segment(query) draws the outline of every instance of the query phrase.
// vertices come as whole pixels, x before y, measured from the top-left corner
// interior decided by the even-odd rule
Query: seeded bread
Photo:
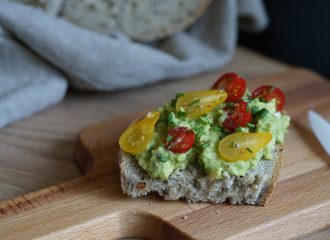
[[[119,161],[121,181],[121,186],[124,193],[134,198],[146,195],[150,192],[156,192],[166,200],[172,200],[185,199],[189,202],[203,202],[220,203],[227,202],[233,204],[265,205],[274,189],[279,173],[281,163],[283,146],[278,144],[274,151],[272,160],[261,160],[255,170],[249,170],[244,177],[240,177],[232,175],[224,174],[223,180],[214,180],[209,177],[200,166],[190,164],[185,170],[178,170],[172,173],[168,180],[152,179],[138,164],[134,156],[121,150],[119,156]]]

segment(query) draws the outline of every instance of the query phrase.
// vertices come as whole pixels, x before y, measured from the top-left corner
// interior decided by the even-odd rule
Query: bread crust
[[[180,24],[172,28],[169,28],[157,34],[156,34],[152,37],[147,38],[144,36],[143,35],[134,37],[132,38],[134,39],[141,42],[145,42],[157,40],[167,37],[173,34],[174,33],[186,28],[193,24],[206,10],[208,7],[211,1],[207,0],[204,0],[196,11],[194,15],[189,17],[184,21]]]
[[[282,164],[283,154],[284,149],[283,144],[279,145],[278,146],[278,150],[276,156],[276,164],[273,173],[271,181],[271,183],[263,195],[260,200],[260,204],[261,206],[265,206],[268,203],[271,196],[276,186],[278,177],[279,177],[279,172]]]

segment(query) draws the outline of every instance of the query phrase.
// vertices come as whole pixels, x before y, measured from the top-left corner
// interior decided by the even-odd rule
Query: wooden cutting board
[[[117,141],[119,135],[131,121],[144,113],[113,119],[89,126],[80,132],[75,151],[75,158],[78,164],[86,174],[80,178],[12,199],[0,203],[0,239],[117,239],[123,237],[136,236],[148,239],[287,239],[303,235],[320,229],[330,225],[330,160],[312,133],[307,122],[306,111],[312,108],[330,120],[330,83],[315,73],[299,69],[292,69],[283,74],[248,82],[248,87],[252,89],[262,84],[273,84],[283,89],[287,97],[286,109],[292,120],[286,140],[283,163],[278,184],[267,207],[218,205],[208,204],[188,204],[183,201],[164,201],[155,195],[133,199],[122,194],[117,163],[118,146]]]

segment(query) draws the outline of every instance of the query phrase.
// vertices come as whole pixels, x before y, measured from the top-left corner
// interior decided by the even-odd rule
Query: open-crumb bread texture
[[[274,189],[279,173],[281,162],[283,149],[283,145],[278,145],[274,151],[272,160],[260,160],[256,169],[248,171],[244,177],[225,174],[223,179],[219,180],[210,178],[200,166],[191,164],[185,169],[176,171],[172,173],[168,180],[154,179],[150,178],[148,174],[139,166],[134,156],[123,151],[119,152],[119,161],[121,181],[121,185],[123,192],[134,198],[146,195],[150,192],[156,192],[166,200],[170,200],[185,199],[189,202],[203,202],[220,203],[227,202],[233,204],[265,205]]]

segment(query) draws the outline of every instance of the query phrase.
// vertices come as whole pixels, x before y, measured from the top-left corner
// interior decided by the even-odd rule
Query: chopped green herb
[[[249,123],[247,123],[247,127],[253,129],[257,128],[256,127],[256,125]]]
[[[258,117],[261,118],[265,117],[269,112],[269,110],[268,110],[264,108],[260,110],[257,114]]]
[[[220,132],[221,130],[222,129],[218,126],[213,126],[211,129],[214,131]]]
[[[185,94],[183,93],[177,93],[176,95],[176,99],[177,99]]]
[[[170,135],[166,137],[166,142],[168,143],[172,141],[173,140],[173,136]]]
[[[168,121],[171,125],[172,124],[174,123],[174,115],[171,111],[168,115]]]
[[[185,112],[179,111],[178,113],[177,111],[177,116],[182,117],[186,117],[187,115],[187,113]]]
[[[190,107],[191,107],[196,104],[200,102],[200,99],[196,99],[190,103],[189,106]]]
[[[239,127],[235,129],[235,132],[243,132],[243,128],[241,127]]]
[[[198,159],[198,163],[203,169],[204,167],[204,162],[200,159]]]
[[[160,153],[156,153],[157,160],[158,158],[159,160],[159,161],[163,162],[167,162],[167,159],[163,157]]]
[[[172,99],[170,102],[170,104],[174,109],[176,106],[177,99]]]
[[[200,119],[201,121],[205,123],[210,124],[210,122],[208,116],[205,114],[201,116]]]
[[[250,96],[252,95],[246,95],[244,98],[248,101],[250,101],[254,99]]]
[[[233,141],[232,140],[231,145],[232,148],[236,146],[235,145]]]
[[[204,149],[208,147],[209,145],[209,143],[207,141],[206,143],[202,144],[202,148],[204,148]]]
[[[231,102],[227,102],[226,105],[228,107],[234,107],[235,105],[235,103]]]
[[[248,147],[245,149],[251,153],[253,153],[253,151]]]
[[[200,128],[194,128],[194,132],[195,131],[197,135],[202,135],[203,133],[203,127],[198,127]]]
[[[253,106],[253,108],[251,110],[252,115],[255,115],[259,110],[260,109],[256,106]]]

